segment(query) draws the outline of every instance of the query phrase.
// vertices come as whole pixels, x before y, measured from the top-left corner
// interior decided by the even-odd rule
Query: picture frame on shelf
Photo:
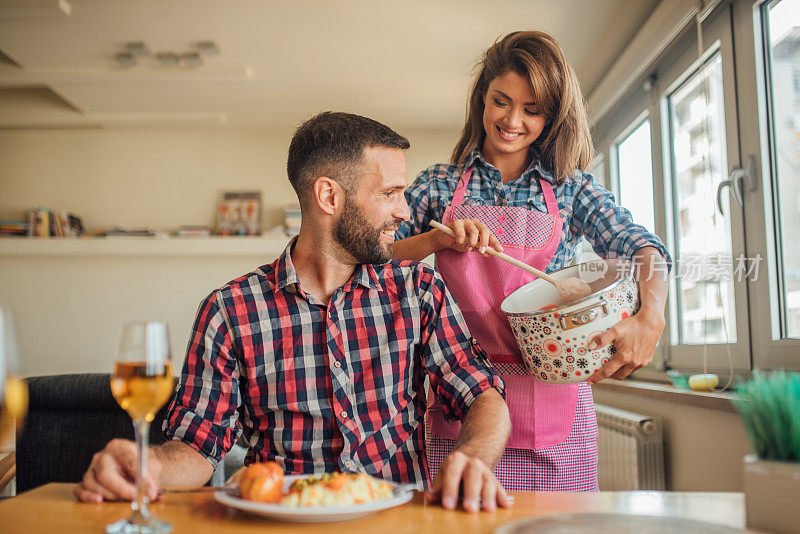
[[[260,191],[224,191],[220,193],[216,214],[216,234],[226,236],[250,236],[261,235],[262,195]]]

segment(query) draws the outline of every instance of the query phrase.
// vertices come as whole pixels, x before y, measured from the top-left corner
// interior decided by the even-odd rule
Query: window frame
[[[590,171],[595,179],[595,181],[609,190],[608,180],[607,163],[607,159],[604,153],[596,151],[592,162]],[[602,176],[598,176],[597,171],[598,169],[602,169]]]

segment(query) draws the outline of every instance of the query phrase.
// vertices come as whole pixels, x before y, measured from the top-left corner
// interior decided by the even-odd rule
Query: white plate
[[[243,511],[286,522],[328,522],[348,520],[365,516],[375,512],[399,506],[408,502],[413,498],[413,487],[407,485],[403,486],[389,481],[385,481],[394,487],[394,496],[389,499],[368,503],[344,506],[308,507],[292,507],[279,504],[264,503],[242,499],[235,495],[234,490],[222,490],[214,493],[215,499],[222,504]],[[306,476],[286,476],[284,480],[285,491],[293,481]]]

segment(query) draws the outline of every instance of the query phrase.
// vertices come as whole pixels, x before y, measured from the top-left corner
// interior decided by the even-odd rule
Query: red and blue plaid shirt
[[[492,386],[503,394],[502,380],[489,367],[485,354],[471,338],[457,306],[438,273],[423,263],[396,260],[382,265],[358,265],[350,280],[335,292],[327,306],[303,290],[290,257],[292,242],[277,260],[235,280],[210,294],[201,304],[190,339],[181,379],[164,427],[168,438],[186,442],[216,466],[242,431],[249,447],[246,463],[269,459],[280,463],[288,474],[361,471],[403,483],[427,483],[427,468],[424,452],[425,377],[449,418],[463,419],[473,399]]]

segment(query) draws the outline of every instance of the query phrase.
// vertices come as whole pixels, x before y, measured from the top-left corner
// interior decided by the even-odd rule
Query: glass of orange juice
[[[158,411],[170,398],[173,392],[173,380],[167,323],[155,322],[127,323],[123,327],[110,385],[113,396],[133,420],[138,454],[136,477],[137,496],[131,504],[132,514],[127,518],[107,526],[106,533],[165,533],[171,530],[171,525],[152,516],[147,507],[149,501],[146,491],[148,437],[150,424]]]

